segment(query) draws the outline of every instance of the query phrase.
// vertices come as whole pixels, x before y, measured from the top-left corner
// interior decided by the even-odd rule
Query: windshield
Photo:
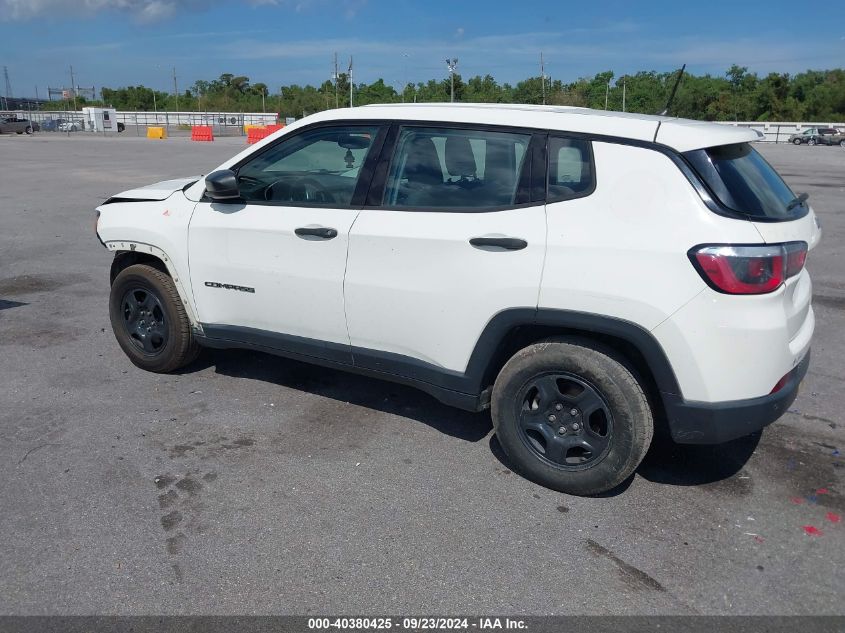
[[[687,158],[721,203],[728,208],[752,219],[779,220],[791,220],[805,215],[808,210],[806,202],[796,202],[796,195],[762,156],[747,143],[742,143],[709,148],[685,153]]]

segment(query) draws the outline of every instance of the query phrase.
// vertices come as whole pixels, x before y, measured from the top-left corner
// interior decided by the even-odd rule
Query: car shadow
[[[741,471],[756,449],[763,434],[759,432],[721,444],[709,445],[676,444],[667,438],[656,439],[637,471],[639,475],[651,482],[679,486],[694,486],[718,482],[732,477]]]
[[[411,387],[335,369],[327,368],[259,352],[234,350],[205,350],[198,360],[178,373],[190,373],[211,367],[219,374],[231,377],[262,381],[421,422],[446,435],[470,442],[478,442],[489,436],[490,451],[502,465],[515,473],[520,473],[504,452],[492,429],[489,412],[473,413],[446,406],[422,391]],[[636,473],[612,490],[594,496],[600,498],[614,497],[627,491],[636,474],[653,483],[677,486],[694,486],[717,482],[734,476],[743,468],[757,447],[762,434],[757,433],[719,445],[680,445],[661,435],[656,437]]]
[[[0,311],[13,308],[27,305],[26,303],[8,300],[0,299]]]
[[[470,442],[482,441],[493,429],[489,412],[474,413],[453,408],[441,403],[431,396],[415,388],[348,372],[314,365],[259,352],[244,350],[205,350],[199,359],[184,369],[185,374],[213,366],[217,373],[231,377],[262,381],[332,399],[411,419],[425,424],[446,435]]]
[[[653,483],[677,486],[694,486],[708,484],[728,479],[740,472],[754,452],[763,433],[759,432],[751,435],[718,445],[677,445],[668,438],[656,437],[642,462],[633,475],[611,490],[592,496],[598,498],[608,498],[618,496],[627,490],[637,475]],[[519,470],[512,464],[494,434],[490,439],[490,451],[503,466],[518,474]]]

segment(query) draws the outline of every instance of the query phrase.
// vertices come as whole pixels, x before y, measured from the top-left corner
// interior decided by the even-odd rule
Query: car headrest
[[[415,136],[409,144],[406,163],[404,167],[404,176],[411,183],[431,185],[444,183],[442,169],[436,148],[431,138],[422,136]]]
[[[469,139],[463,136],[447,136],[445,144],[445,159],[446,167],[449,173],[454,176],[475,177],[477,171],[477,167],[475,159]]]

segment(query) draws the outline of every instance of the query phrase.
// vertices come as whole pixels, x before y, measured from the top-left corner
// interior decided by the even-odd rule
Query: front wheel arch
[[[121,271],[134,264],[146,264],[171,277],[186,311],[193,328],[196,332],[201,333],[202,329],[196,311],[189,283],[182,280],[174,266],[173,260],[161,249],[145,244],[138,243],[135,250],[124,250],[116,251],[111,266],[109,282],[110,286]]]
[[[121,251],[116,253],[111,265],[110,274],[110,285],[112,284],[119,273],[130,266],[136,264],[147,264],[167,274],[171,274],[163,260],[151,254],[134,251]]]

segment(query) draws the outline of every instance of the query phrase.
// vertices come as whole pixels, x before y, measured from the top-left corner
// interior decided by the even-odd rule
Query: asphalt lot
[[[242,137],[203,142],[45,135],[0,137],[0,602],[1,614],[369,614],[844,614],[845,604],[845,523],[833,521],[845,513],[842,451],[845,426],[845,152],[838,147],[762,146],[762,151],[797,191],[808,191],[826,234],[807,262],[814,279],[817,322],[813,365],[790,413],[761,435],[717,447],[673,447],[651,452],[633,480],[602,498],[576,498],[546,490],[511,473],[493,437],[489,416],[452,410],[409,388],[248,352],[210,352],[180,375],[154,375],[137,369],[123,356],[110,331],[107,309],[109,255],[95,239],[93,207],[114,192],[171,177],[206,172],[245,146]],[[804,526],[816,527],[822,535],[807,535]]]

